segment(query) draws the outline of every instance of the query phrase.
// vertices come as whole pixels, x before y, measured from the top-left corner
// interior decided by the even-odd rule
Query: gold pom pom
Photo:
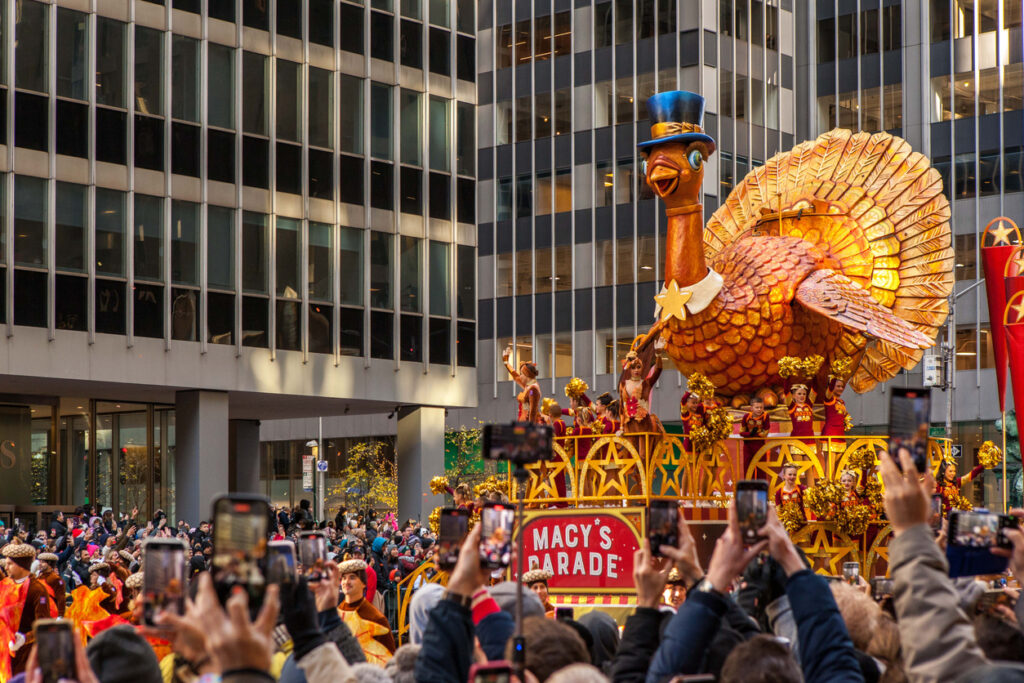
[[[841,508],[836,515],[837,530],[849,536],[860,536],[866,531],[871,512],[867,505],[852,505]]]
[[[967,511],[973,510],[973,504],[961,494],[958,494],[955,498],[951,499],[951,507],[956,510]]]
[[[845,381],[851,376],[853,369],[852,359],[848,357],[844,358],[836,358],[831,361],[830,366],[830,378],[839,379]]]
[[[819,480],[815,485],[807,489],[804,494],[804,500],[807,507],[820,521],[828,521],[833,519],[836,511],[839,507],[845,493],[843,487],[838,482],[830,480]]]
[[[1002,462],[1003,454],[1000,448],[991,441],[985,441],[979,451],[978,456],[978,462],[986,469],[991,469],[996,467]]]
[[[802,372],[803,376],[809,379],[815,377],[818,373],[825,359],[820,355],[812,355],[804,358],[801,362]]]
[[[844,428],[847,432],[853,428],[854,424],[851,416],[849,413],[845,413],[844,418]]]
[[[541,412],[548,414],[552,406],[555,402],[553,398],[547,397],[543,397],[541,405]]]
[[[477,497],[485,496],[494,493],[498,493],[508,497],[509,495],[509,480],[495,475],[491,475],[485,480],[474,487],[474,495]]]
[[[717,407],[709,411],[705,416],[703,425],[694,429],[690,435],[690,439],[696,452],[707,452],[711,450],[715,443],[727,438],[733,432],[733,421],[726,408]]]
[[[802,361],[798,357],[790,356],[785,356],[778,361],[778,373],[780,377],[786,378],[798,376],[802,369]]]
[[[870,448],[860,448],[848,458],[848,467],[852,469],[867,470],[873,470],[876,463],[876,459],[875,452]]]
[[[586,382],[580,378],[575,377],[567,384],[564,391],[566,396],[574,400],[579,400],[589,388]]]
[[[797,500],[790,500],[775,510],[780,521],[790,535],[794,534],[807,522],[803,511]]]
[[[703,400],[708,401],[714,398],[715,386],[703,373],[697,372],[690,375],[687,380],[687,390],[697,395]]]
[[[433,494],[437,495],[446,493],[449,483],[447,477],[443,476],[435,476],[430,481],[430,489]]]
[[[435,535],[439,533],[439,521],[442,508],[440,507],[435,507],[429,516],[428,521],[429,528]]]
[[[876,475],[868,478],[864,488],[864,495],[867,500],[873,514],[877,516],[884,512],[884,498],[881,484]]]

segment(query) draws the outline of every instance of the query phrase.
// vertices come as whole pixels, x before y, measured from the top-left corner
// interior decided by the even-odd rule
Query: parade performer
[[[842,472],[839,481],[844,491],[843,498],[840,504],[842,508],[860,505],[864,505],[866,502],[858,489],[858,476],[856,471],[850,470],[846,470]],[[862,476],[867,476],[865,471]]]
[[[983,464],[978,464],[967,474],[960,476],[956,476],[957,466],[953,460],[945,460],[941,466],[941,477],[936,483],[936,489],[935,493],[941,495],[944,515],[948,515],[952,509],[969,510],[973,507],[967,499],[961,495],[962,487],[977,477],[984,469]]]
[[[512,350],[508,348],[503,351],[503,362],[512,379],[523,389],[517,396],[518,404],[517,422],[540,422],[540,412],[542,393],[537,381],[538,373],[537,367],[533,363],[525,362],[520,364],[518,371],[511,365],[510,361]]]
[[[703,407],[699,396],[695,393],[691,391],[686,391],[681,398],[680,403],[680,417],[683,429],[683,448],[688,453],[693,453],[693,448],[690,436],[695,429],[703,425],[704,413]]]
[[[798,477],[799,467],[793,463],[785,463],[782,468],[783,485],[775,493],[775,504],[778,509],[791,505],[798,513],[799,520],[806,521],[807,515],[804,500],[804,493],[807,487],[798,483]]]
[[[558,438],[567,436],[567,427],[562,417],[563,412],[558,402],[553,399],[545,398],[541,417],[543,422],[551,426],[554,437]],[[564,470],[554,476],[557,495],[560,498],[565,498],[567,494],[566,474]],[[553,507],[567,507],[567,502],[553,504]]]
[[[102,592],[105,596],[99,605],[110,614],[115,614],[119,613],[122,598],[121,583],[113,573],[111,566],[105,562],[93,563],[89,568],[90,584],[91,589]]]
[[[546,616],[553,617],[555,612],[555,607],[550,603],[548,588],[548,582],[553,576],[552,572],[539,568],[535,568],[523,574],[523,584],[535,593],[543,605]]]
[[[825,417],[821,432],[821,437],[841,437],[834,441],[828,440],[828,449],[834,453],[841,453],[845,448],[845,437],[847,430],[853,426],[851,417],[841,396],[846,386],[846,379],[847,371],[838,370],[837,366],[842,365],[839,361],[833,361],[833,370],[828,383],[824,407]],[[849,367],[848,361],[844,367]]]
[[[382,666],[390,659],[396,648],[390,625],[386,617],[371,603],[365,599],[367,576],[367,565],[364,560],[352,559],[339,564],[339,572],[341,576],[341,588],[345,598],[338,608],[340,615],[360,644],[368,662]]]
[[[665,343],[659,339],[654,345],[649,345],[639,352],[632,350],[628,353],[623,363],[623,372],[620,378],[619,386],[622,420],[621,430],[626,436],[646,433],[663,434],[664,429],[658,417],[651,412],[650,400],[652,391],[662,371],[662,362],[657,352]],[[635,435],[630,439],[634,444],[638,454],[642,457],[646,455],[645,437]]]
[[[790,387],[788,394],[788,402],[787,411],[791,420],[791,437],[815,437],[813,421],[814,417],[812,404],[808,401],[809,391],[808,384],[796,383]],[[803,443],[813,446],[815,442],[813,438],[803,438]]]
[[[34,546],[23,543],[12,543],[3,547],[2,554],[6,559],[8,577],[0,581],[0,646],[5,647],[5,653],[0,655],[0,681],[9,680],[11,676],[24,672],[34,641],[32,626],[35,619],[56,617],[56,610],[43,583],[31,575],[30,569],[36,554]]]
[[[765,410],[764,400],[760,397],[753,397],[750,404],[751,409],[740,420],[741,428],[739,435],[745,439],[743,443],[743,476],[748,478],[748,470],[756,454],[764,444],[764,438],[768,436],[770,429],[770,419]],[[785,466],[782,472],[785,473]]]
[[[613,397],[610,393],[606,392],[599,396],[594,404],[596,418],[593,430],[595,434],[601,434],[605,435],[614,434],[618,431],[619,427],[616,420],[616,414],[612,411],[612,406],[615,402]]]
[[[39,580],[43,582],[56,607],[58,617],[63,617],[66,609],[66,592],[64,583],[56,569],[59,559],[57,554],[46,552],[38,555],[37,560],[39,564],[37,575]]]
[[[597,418],[595,408],[593,403],[586,393],[589,387],[581,378],[573,378],[566,386],[564,391],[570,402],[570,408],[562,411],[563,415],[572,415],[574,423],[570,434],[579,437],[589,437],[595,433],[595,428],[601,429],[604,424],[597,424]],[[577,438],[575,442],[576,457],[578,461],[585,460],[589,455],[589,451],[593,442],[593,438]]]

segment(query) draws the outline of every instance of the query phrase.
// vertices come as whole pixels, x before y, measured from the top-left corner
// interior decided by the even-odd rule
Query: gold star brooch
[[[692,292],[681,290],[674,279],[669,282],[664,291],[655,296],[655,300],[662,309],[660,319],[664,320],[670,317],[674,317],[682,320],[686,320],[686,311],[685,306],[692,296]]]

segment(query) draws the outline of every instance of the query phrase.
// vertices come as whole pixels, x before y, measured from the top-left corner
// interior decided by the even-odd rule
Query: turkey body
[[[785,356],[821,355],[825,358],[824,369],[836,354],[843,334],[842,325],[803,307],[794,300],[797,288],[815,269],[832,265],[832,259],[815,245],[801,238],[780,236],[748,236],[735,241],[711,258],[710,266],[723,277],[724,286],[715,299],[705,310],[687,316],[685,320],[671,319],[664,334],[667,352],[684,375],[699,372],[705,373],[723,395],[752,394],[763,387],[783,384],[778,374],[778,361]]]

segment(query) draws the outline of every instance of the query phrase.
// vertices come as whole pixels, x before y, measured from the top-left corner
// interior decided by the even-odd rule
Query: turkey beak
[[[657,164],[651,171],[649,175],[649,180],[658,195],[664,198],[671,194],[676,188],[679,178],[679,171],[663,164]]]

